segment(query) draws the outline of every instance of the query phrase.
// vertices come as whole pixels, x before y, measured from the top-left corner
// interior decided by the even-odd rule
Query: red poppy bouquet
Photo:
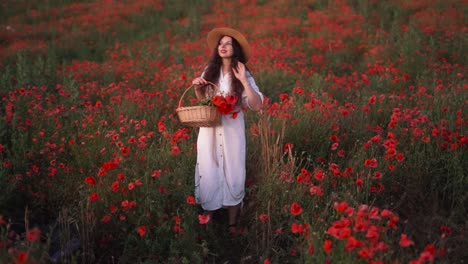
[[[239,112],[234,110],[236,110],[236,106],[238,99],[238,97],[234,95],[230,95],[224,96],[220,95],[216,95],[210,99],[206,99],[201,101],[202,106],[203,105],[211,105],[217,107],[218,111],[224,115],[232,114],[230,118],[236,118],[238,113]]]

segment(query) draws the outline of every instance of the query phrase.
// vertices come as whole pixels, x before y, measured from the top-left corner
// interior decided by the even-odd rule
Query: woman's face
[[[218,45],[218,53],[221,58],[231,58],[233,55],[233,42],[231,37],[229,36],[226,36],[222,37]]]

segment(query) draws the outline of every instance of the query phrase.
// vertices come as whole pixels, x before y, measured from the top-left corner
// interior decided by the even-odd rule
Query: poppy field
[[[228,1],[210,0],[169,1],[155,0],[51,0],[45,1],[7,0],[0,3],[0,263],[440,263],[465,263],[468,258],[468,159],[467,8],[463,0],[396,0],[392,1],[326,0],[281,1],[251,0]],[[181,126],[176,113],[182,94],[202,72],[211,53],[206,44],[206,33],[221,26],[234,27],[246,35],[253,52],[247,65],[266,99],[262,111],[246,111],[247,151],[246,197],[241,212],[239,228],[234,235],[226,231],[225,211],[221,210],[208,219],[193,198],[197,129]],[[182,101],[185,106],[199,104],[190,90]]]

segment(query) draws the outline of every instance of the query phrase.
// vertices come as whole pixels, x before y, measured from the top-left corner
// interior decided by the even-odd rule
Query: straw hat
[[[238,31],[231,28],[223,27],[220,28],[216,28],[212,30],[208,33],[207,38],[208,47],[212,50],[218,45],[218,42],[222,36],[229,36],[237,40],[241,47],[243,51],[246,61],[247,61],[250,55],[250,46],[247,40],[243,35],[243,34]]]

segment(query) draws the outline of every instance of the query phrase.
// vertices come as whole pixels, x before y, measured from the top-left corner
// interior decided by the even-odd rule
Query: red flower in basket
[[[220,95],[215,95],[217,96],[214,96],[211,100],[212,103],[219,108],[225,108],[227,105],[227,103],[224,97]]]
[[[229,95],[225,97],[224,97],[220,95],[215,95],[211,100],[212,104],[216,106],[217,106],[219,112],[220,112],[224,115],[226,115],[230,113],[234,110],[235,110],[237,101],[238,100],[237,96],[233,95]]]
[[[229,95],[225,97],[225,99],[227,103],[227,104],[234,105],[237,103],[237,96],[233,95]]]

